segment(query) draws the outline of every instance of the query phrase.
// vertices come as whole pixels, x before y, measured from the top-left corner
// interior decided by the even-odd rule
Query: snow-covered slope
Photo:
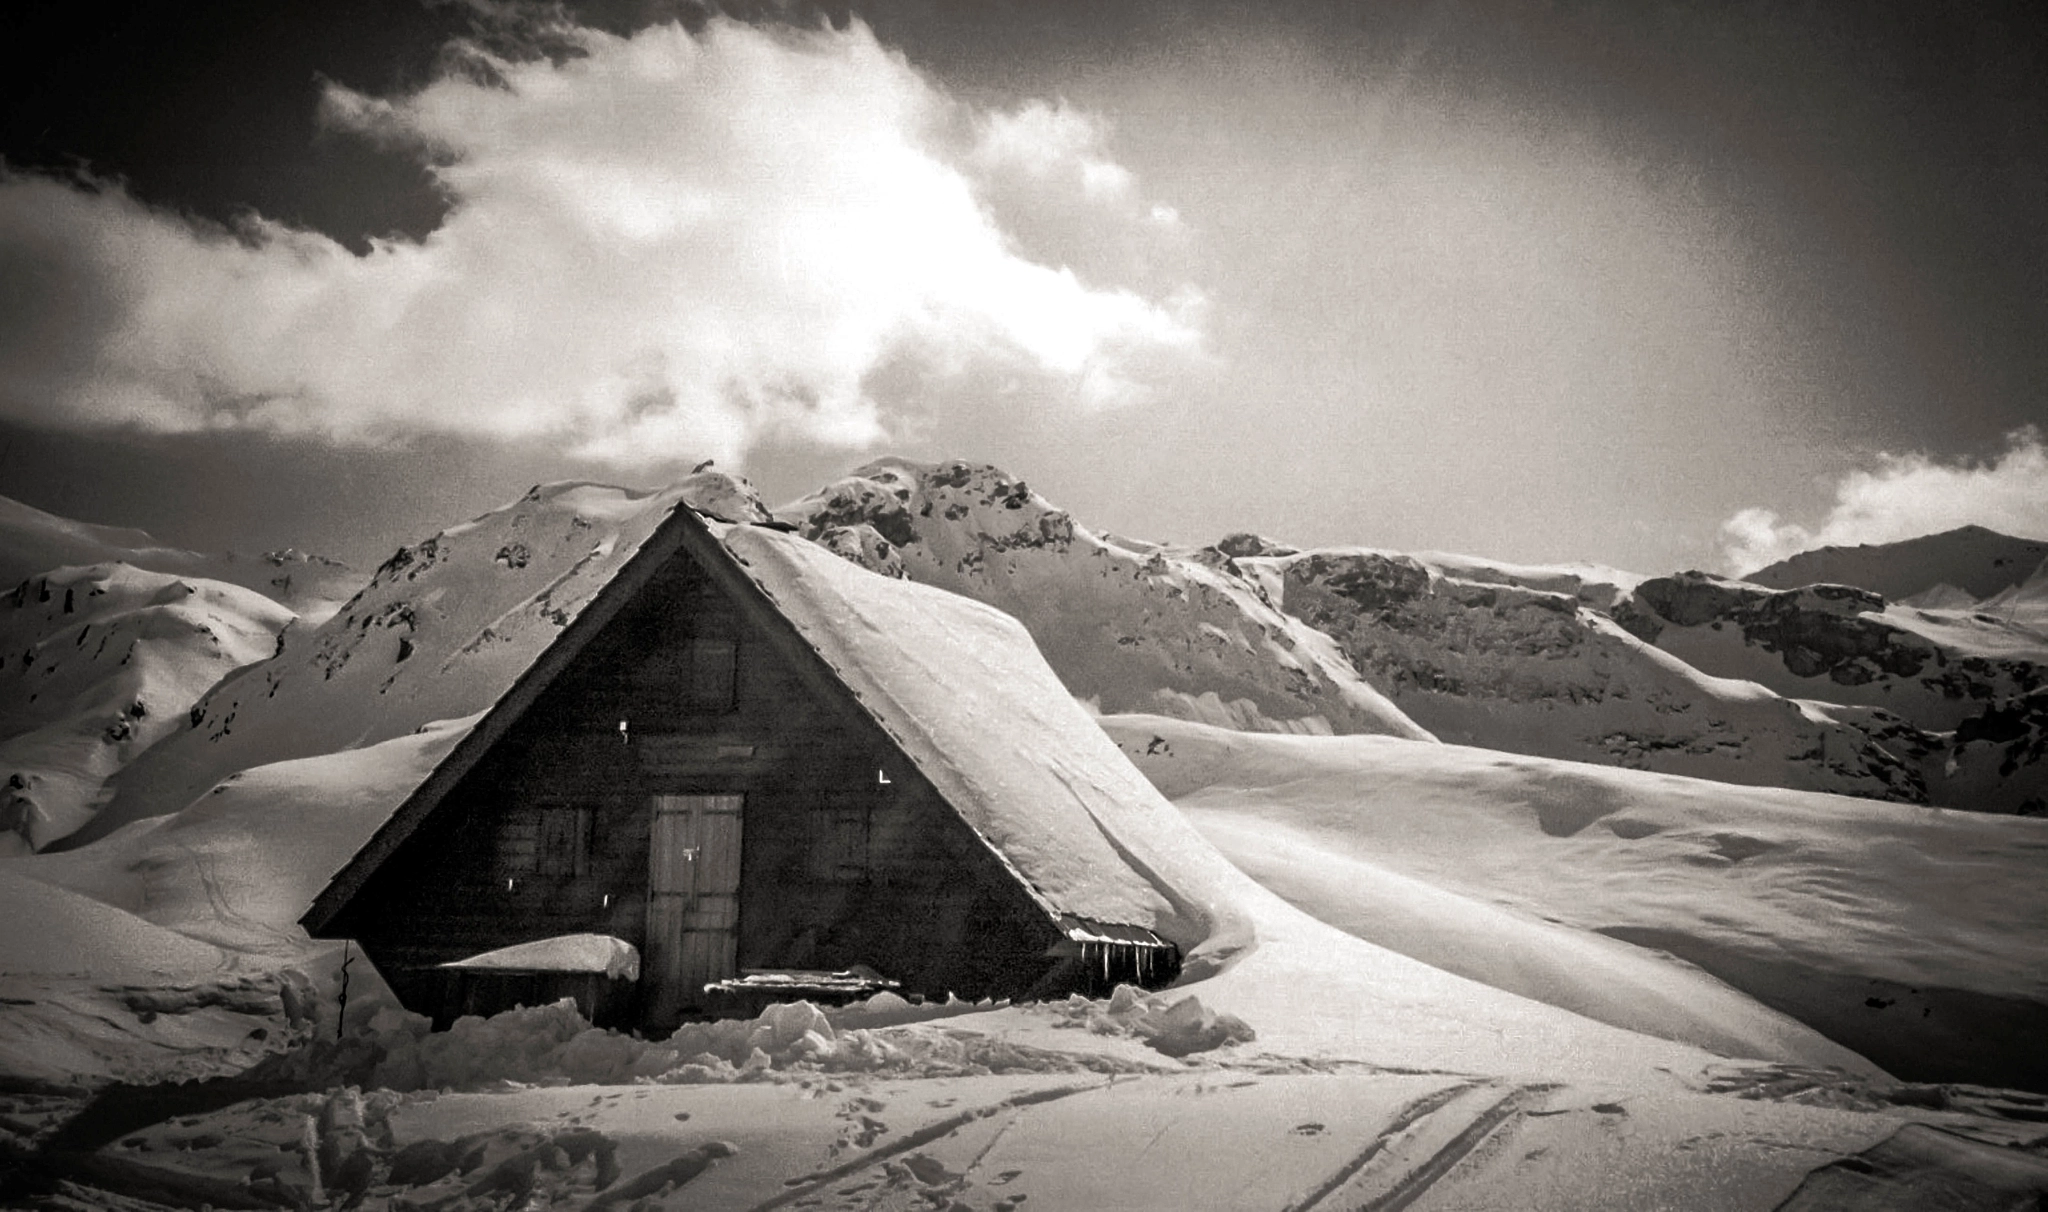
[[[1897,756],[1915,761],[1931,803],[1988,811],[2048,811],[2048,755],[2039,739],[2048,719],[2035,699],[2048,684],[2048,636],[1985,611],[1899,606],[1868,590],[1828,583],[1778,591],[1694,572],[1645,581],[1615,610],[1615,618],[1635,635],[1710,675],[1754,680],[1781,694],[1869,710],[1826,710],[1831,717],[1861,725]]]
[[[1976,599],[1987,598],[2026,579],[2048,556],[2048,541],[2016,538],[1973,525],[1893,543],[1847,547],[1829,546],[1799,554],[1746,575],[1743,580],[1772,589],[1791,589],[1814,584],[1850,585],[1867,589],[1893,600],[1908,598],[1946,585]]]
[[[156,742],[190,725],[188,713],[201,695],[232,670],[270,656],[294,615],[274,601],[240,586],[137,569],[124,563],[61,568],[24,581],[0,602],[0,797],[0,854],[42,847],[79,829],[93,816],[106,781]]]
[[[292,1043],[307,1023],[308,984],[301,977],[253,962],[72,891],[27,876],[27,866],[38,859],[0,860],[0,918],[9,924],[0,938],[0,989],[5,991],[4,1013],[0,1013],[0,1072],[9,1082],[61,1088],[93,1087],[114,1080],[145,1082],[208,1076],[244,1069],[267,1053]]]
[[[1232,573],[1228,556],[1213,551],[1208,561],[1100,537],[999,468],[956,461],[933,465],[885,458],[776,512],[807,537],[875,571],[912,578],[992,605],[1021,620],[1071,691],[1106,711],[1153,711],[1249,729],[1427,736],[1357,675],[1327,638],[1281,613],[1257,586]]]
[[[1975,603],[1970,611],[2005,623],[2029,628],[2038,633],[2048,634],[2048,559],[2023,582]]]
[[[122,562],[139,568],[184,578],[199,577],[249,588],[284,604],[299,614],[316,619],[324,616],[356,589],[363,579],[344,563],[288,549],[253,556],[234,553],[211,554],[164,546],[144,530],[95,525],[61,517],[0,496],[0,584],[9,584],[61,566]]]
[[[1442,575],[1477,584],[1509,585],[1572,597],[1585,605],[1604,612],[1610,610],[1646,579],[1643,575],[1602,565],[1579,563],[1548,565],[1525,565],[1437,551],[1414,552],[1414,558]]]
[[[443,722],[367,747],[264,765],[229,775],[182,811],[137,822],[87,846],[37,855],[6,868],[23,876],[68,889],[190,938],[237,953],[300,963],[315,949],[297,921],[320,890],[466,731],[473,717]]]
[[[1380,945],[1540,996],[1547,990],[1588,1014],[1641,1013],[1657,967],[1645,961],[1633,968],[1586,945],[1582,931],[1667,952],[1904,1076],[2048,1089],[2048,1060],[2036,1045],[2048,1019],[2048,907],[2029,892],[2048,853],[2048,821],[1952,812],[1770,788],[1751,788],[1445,745],[1414,745],[1376,737],[1256,737],[1163,718],[1105,717],[1104,724],[1125,751],[1225,854],[1299,906]],[[1580,938],[1545,938],[1544,923]],[[1673,996],[1690,984],[1672,976]]]
[[[0,911],[14,927],[0,934],[0,984],[15,1001],[0,1019],[0,1074],[50,1083],[96,1085],[107,1080],[152,1081],[237,1071],[293,1041],[288,1033],[323,1015],[330,1026],[339,947],[310,940],[296,922],[319,889],[460,737],[464,720],[366,748],[255,769],[232,776],[182,813],[139,823],[91,846],[0,862]],[[367,1015],[379,988],[374,973],[356,963],[353,1004]]]
[[[512,504],[396,552],[343,608],[317,627],[293,627],[275,656],[220,683],[195,706],[184,729],[157,746],[113,780],[114,795],[83,841],[145,817],[176,811],[229,775],[258,765],[365,746],[410,732],[431,721],[468,716],[489,707],[648,537],[680,498],[763,517],[748,491],[719,473],[705,473],[659,493],[575,483],[543,486]]]
[[[1882,748],[1856,723],[1825,717],[1752,682],[1712,677],[1644,643],[1581,599],[1587,583],[1561,570],[1555,583],[1567,593],[1463,576],[1471,562],[1434,567],[1414,557],[1365,549],[1334,549],[1239,559],[1289,615],[1335,638],[1353,665],[1405,713],[1446,741],[1564,759],[1597,762],[1753,785],[1789,786],[1912,801],[1925,799],[1919,769]],[[1613,582],[1594,582],[1596,600],[1619,590]]]
[[[1900,606],[1873,592],[1843,585],[1819,584],[1781,591],[1691,572],[1646,580],[1616,612],[1616,619],[1634,634],[1711,675],[1752,679],[1788,696],[1884,708],[1927,730],[1948,731],[1993,703],[2048,685],[2048,635],[1974,611]]]

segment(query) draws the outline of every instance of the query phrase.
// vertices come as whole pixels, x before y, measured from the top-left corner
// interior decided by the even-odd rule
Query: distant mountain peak
[[[1823,547],[1803,552],[1749,574],[1741,579],[1772,589],[1787,589],[1821,583],[1852,585],[1881,594],[1890,601],[1911,598],[1943,585],[1982,600],[2023,583],[2048,556],[2048,541],[2007,535],[1973,523],[1946,531],[1889,543]]]

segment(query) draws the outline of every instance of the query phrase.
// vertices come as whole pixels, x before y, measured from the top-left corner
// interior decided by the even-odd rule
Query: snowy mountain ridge
[[[278,601],[301,616],[320,619],[355,591],[363,578],[342,562],[288,548],[255,555],[236,553],[204,553],[162,545],[147,531],[79,522],[0,496],[0,584],[11,584],[63,566],[115,563],[178,577],[195,577],[238,585]]]
[[[1358,675],[1328,638],[1283,613],[1266,589],[1235,574],[1226,558],[1143,550],[1100,536],[997,468],[959,462],[931,464],[884,458],[775,512],[803,535],[872,570],[921,581],[998,607],[1022,621],[1071,692],[1105,712],[1152,711],[1254,730],[1375,733],[1421,738],[1428,734]]]
[[[2039,729],[2024,703],[2043,677],[2048,645],[2037,633],[1959,612],[1892,607],[1866,593],[1856,611],[1813,591],[1773,599],[1747,633],[1698,614],[1698,577],[1652,578],[1595,566],[1531,567],[1438,553],[1420,556],[1355,547],[1306,552],[1253,534],[1233,534],[1208,547],[1178,547],[1099,535],[998,467],[885,458],[776,512],[805,535],[873,570],[928,582],[994,605],[1022,619],[1071,689],[1106,713],[1144,711],[1256,731],[1424,734],[1495,749],[1730,781],[2013,812],[2041,799],[2048,771],[2031,747]],[[1861,674],[1871,656],[1928,666],[1921,683]],[[1844,653],[1823,668],[1808,666],[1813,644]],[[2016,748],[2011,726],[1985,713],[2019,711],[2024,718]],[[1710,591],[1743,602],[1770,593],[1754,587]]]

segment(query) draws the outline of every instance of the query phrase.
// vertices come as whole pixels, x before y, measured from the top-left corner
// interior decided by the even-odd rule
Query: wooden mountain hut
[[[1116,838],[1118,803],[1156,794],[1066,693],[1015,620],[959,596],[870,573],[774,525],[727,524],[679,504],[337,874],[301,920],[314,937],[354,939],[408,1007],[445,1021],[568,988],[591,990],[586,1008],[617,1025],[663,1030],[691,1016],[749,1012],[764,998],[850,996],[888,987],[922,997],[1042,997],[1173,980],[1190,926]],[[637,951],[638,966],[612,965],[599,992],[588,965],[564,967],[560,980],[480,956],[572,954],[577,948],[522,947],[573,934],[621,940]]]

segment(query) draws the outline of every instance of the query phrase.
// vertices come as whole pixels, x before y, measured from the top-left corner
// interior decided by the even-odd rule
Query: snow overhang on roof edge
[[[1127,924],[1099,922],[1069,914],[1060,914],[1059,925],[1071,941],[1095,944],[1112,944],[1167,949],[1175,946],[1148,929]]]

